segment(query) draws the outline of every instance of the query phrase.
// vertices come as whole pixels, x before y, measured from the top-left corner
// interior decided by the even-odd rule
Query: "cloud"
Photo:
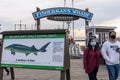
[[[35,24],[35,20],[33,19],[32,12],[36,11],[36,7],[40,7],[38,8],[43,9],[54,7],[64,7],[64,0],[0,0],[0,24],[2,24],[3,25],[2,28],[5,30],[11,29],[11,26],[13,30],[14,28],[14,24],[19,23],[19,22],[21,19],[23,24],[27,24],[29,28],[32,25],[30,24]],[[120,22],[119,15],[120,11],[118,10],[120,6],[120,4],[119,6],[120,0],[74,0],[74,8],[76,8],[84,10],[87,8],[89,8],[89,11],[93,13],[94,14],[93,17],[92,22],[91,20],[90,25],[105,25],[109,24],[110,26],[113,25],[118,25],[119,27],[119,23],[117,22]],[[45,19],[41,19],[41,25],[42,29],[51,29],[63,28],[63,24],[62,22],[50,21]],[[84,27],[85,25],[84,20],[85,19],[80,19],[76,21],[75,22],[75,29],[85,28]],[[72,7],[72,0],[66,0],[66,7]],[[72,23],[70,26],[70,29],[72,29]],[[65,23],[65,28],[67,28],[67,26]],[[4,25],[6,27],[3,28]]]
[[[89,0],[86,0],[80,3],[75,4],[78,5],[76,7],[84,9],[87,8],[89,8],[89,11],[93,13],[94,15],[92,21],[97,24],[103,22],[107,20],[111,20],[117,18],[119,15],[119,10],[118,9],[120,6],[119,4],[120,2],[119,0],[91,0],[93,1]]]

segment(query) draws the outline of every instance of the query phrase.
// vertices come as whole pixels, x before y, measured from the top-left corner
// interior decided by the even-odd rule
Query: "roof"
[[[95,29],[93,28],[100,29],[114,29],[118,27],[112,26],[91,26],[86,29]]]
[[[87,27],[86,30],[94,30],[95,28],[96,33],[107,32],[111,31],[109,30],[113,30],[117,27],[113,26],[89,26],[91,27]]]

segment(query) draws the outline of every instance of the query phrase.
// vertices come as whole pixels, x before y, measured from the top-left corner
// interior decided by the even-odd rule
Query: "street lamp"
[[[70,26],[71,21],[67,21],[66,23],[68,26],[68,31]]]
[[[1,31],[1,27],[0,28]],[[1,26],[1,23],[0,25]]]

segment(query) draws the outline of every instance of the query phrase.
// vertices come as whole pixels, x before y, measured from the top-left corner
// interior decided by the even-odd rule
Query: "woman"
[[[96,41],[96,38],[95,37],[91,37],[88,43],[88,47],[84,50],[83,60],[85,72],[88,74],[89,78],[89,80],[97,80],[97,78],[96,78],[99,66],[100,62],[101,53],[99,49],[99,47]]]

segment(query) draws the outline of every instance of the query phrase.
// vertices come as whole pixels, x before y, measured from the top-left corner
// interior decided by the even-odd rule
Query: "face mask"
[[[96,42],[91,42],[90,45],[94,47],[96,44]]]
[[[117,37],[114,35],[112,35],[111,38],[114,39]]]

